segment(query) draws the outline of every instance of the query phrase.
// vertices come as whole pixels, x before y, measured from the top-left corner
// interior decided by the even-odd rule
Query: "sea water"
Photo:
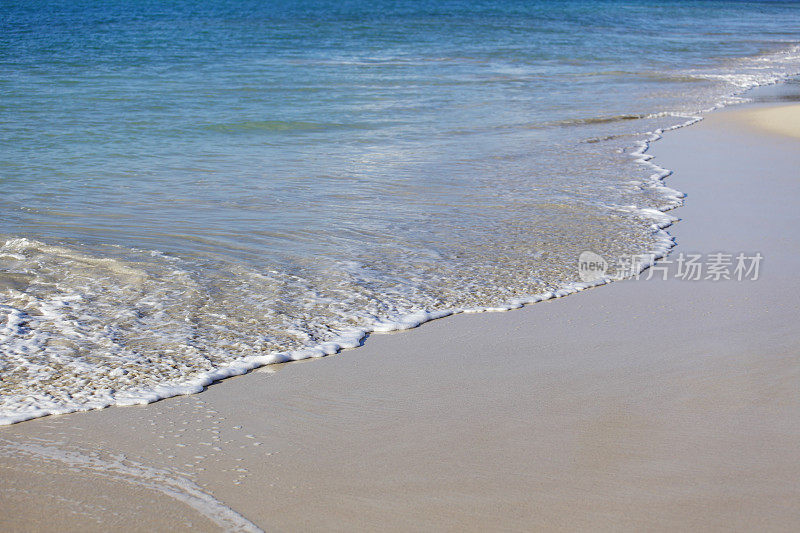
[[[458,311],[505,309],[584,288],[576,262],[587,249],[611,261],[627,254],[665,254],[673,242],[664,229],[684,196],[661,181],[667,174],[643,150],[664,131],[696,121],[701,112],[740,101],[745,89],[779,81],[800,71],[800,6],[792,2],[496,1],[343,0],[164,2],[132,0],[53,2],[30,0],[0,4],[0,422],[9,423],[46,414],[142,402],[201,390],[208,382],[268,363],[328,354],[359,344],[367,332],[405,328]]]

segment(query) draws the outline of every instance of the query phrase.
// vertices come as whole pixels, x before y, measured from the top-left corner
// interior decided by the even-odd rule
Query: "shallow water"
[[[264,363],[333,352],[357,344],[365,331],[404,327],[459,309],[501,308],[578,285],[577,256],[586,249],[612,259],[627,253],[665,252],[671,243],[659,228],[670,220],[662,212],[682,201],[636,153],[652,132],[686,123],[701,111],[735,102],[746,88],[777,81],[800,71],[800,8],[790,3],[506,2],[501,9],[493,2],[280,2],[158,3],[117,1],[103,4],[30,2],[9,6],[0,16],[0,285],[0,420],[9,422],[53,412],[138,402],[200,389],[208,381]]]

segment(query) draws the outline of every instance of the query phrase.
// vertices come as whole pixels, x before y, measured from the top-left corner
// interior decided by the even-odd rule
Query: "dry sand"
[[[699,125],[669,134],[651,149],[659,164],[677,170],[669,185],[690,193],[673,230],[681,252],[760,252],[764,257],[758,281],[629,280],[509,313],[463,315],[437,321],[409,332],[371,337],[364,347],[317,361],[285,365],[223,382],[201,394],[142,406],[51,417],[0,429],[0,529],[132,529],[185,529],[248,528],[243,517],[266,530],[754,530],[800,530],[800,284],[796,281],[800,268],[800,152],[797,139],[761,134],[748,123],[778,112],[762,108],[715,112]],[[240,515],[226,515],[224,503]]]
[[[760,109],[742,112],[740,116],[746,120],[754,126],[764,131],[783,136],[800,137],[800,105],[783,105]]]

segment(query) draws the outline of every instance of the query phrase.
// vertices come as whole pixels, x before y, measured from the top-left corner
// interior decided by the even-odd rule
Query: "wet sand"
[[[683,219],[669,230],[679,242],[669,260],[681,253],[762,253],[758,281],[629,280],[507,313],[463,315],[432,322],[412,331],[370,337],[364,347],[320,360],[282,365],[225,381],[196,396],[176,398],[149,405],[51,417],[0,429],[0,528],[6,530],[105,529],[117,527],[134,530],[173,529],[215,530],[219,527],[248,529],[248,520],[264,530],[726,530],[782,531],[800,529],[800,334],[796,324],[800,313],[800,233],[800,151],[797,139],[752,126],[759,116],[774,116],[774,105],[713,112],[701,124],[670,133],[650,149],[659,165],[676,170],[668,185],[688,193],[686,205],[673,213]],[[239,514],[225,516],[223,504]]]

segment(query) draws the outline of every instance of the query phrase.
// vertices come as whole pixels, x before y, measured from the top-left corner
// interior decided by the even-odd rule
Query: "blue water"
[[[117,2],[4,2],[0,8],[0,226],[0,414],[8,422],[52,412],[145,400],[197,389],[207,380],[263,363],[329,352],[356,343],[365,331],[405,326],[454,310],[505,307],[579,282],[575,264],[580,251],[592,250],[606,257],[668,249],[661,212],[680,205],[680,194],[665,187],[635,153],[651,132],[688,122],[701,111],[738,101],[743,90],[800,72],[800,6],[791,2],[491,2],[463,1]]]

